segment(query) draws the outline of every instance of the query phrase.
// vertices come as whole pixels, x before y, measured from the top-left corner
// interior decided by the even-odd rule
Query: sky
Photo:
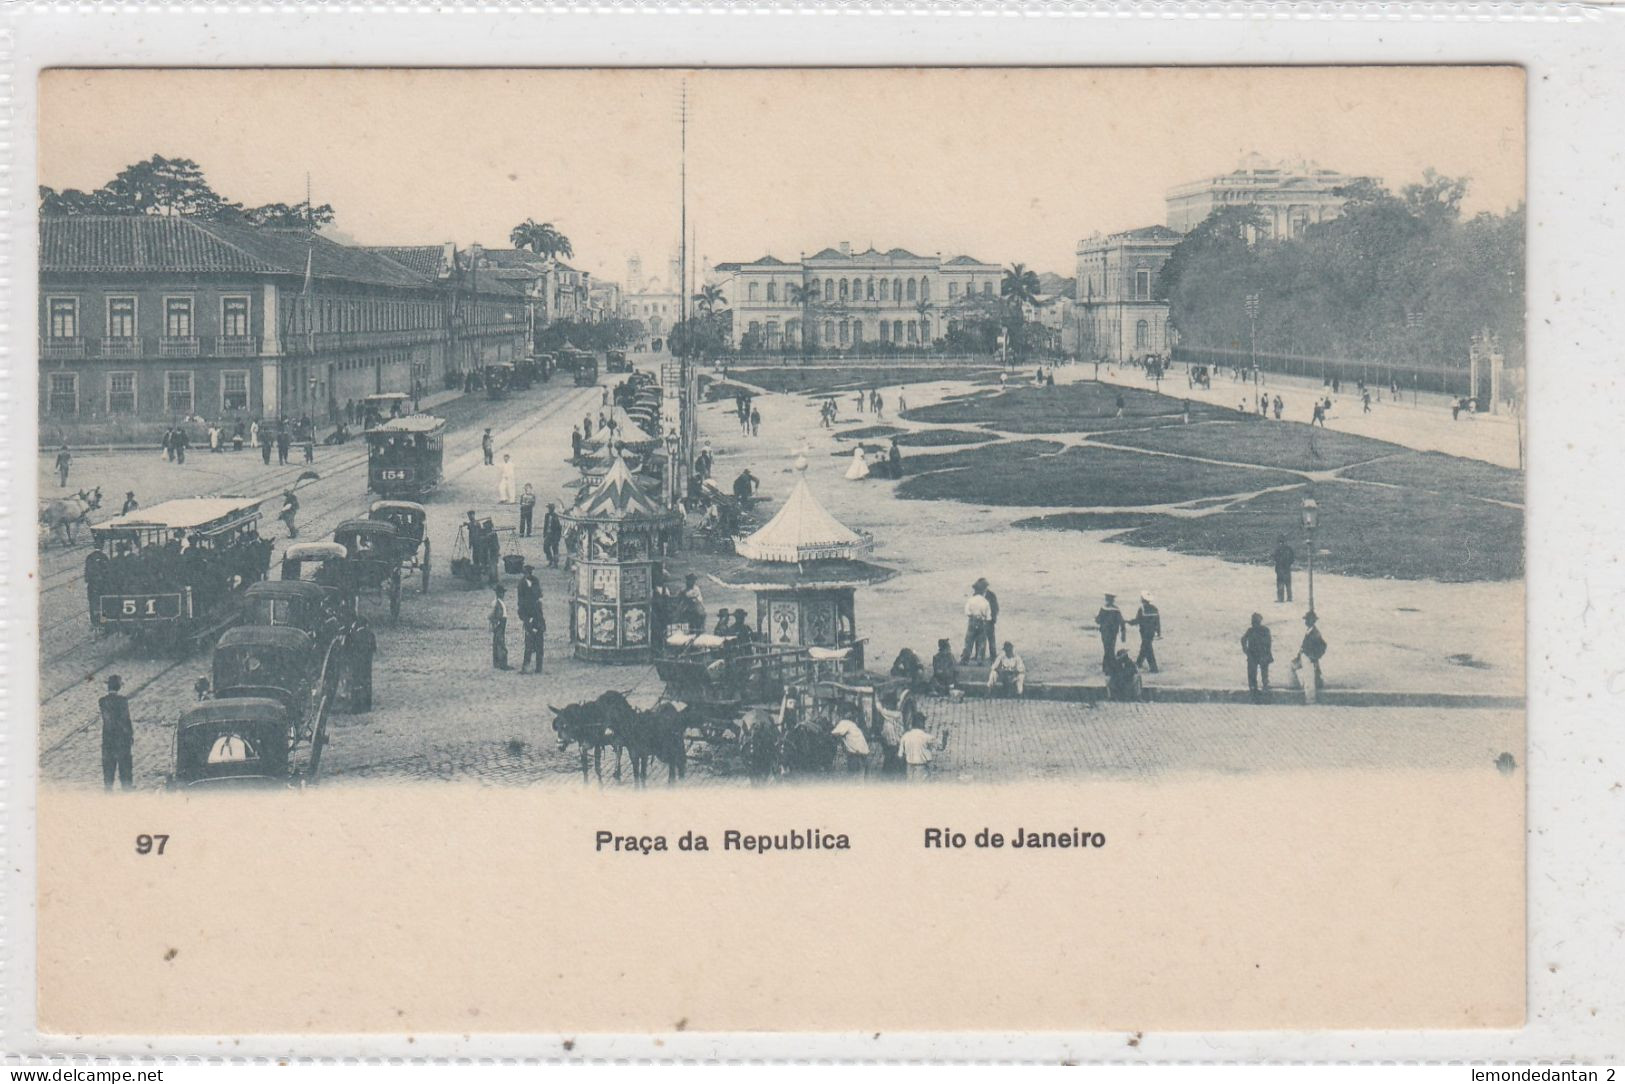
[[[1230,171],[1250,152],[1379,178],[1396,190],[1431,169],[1472,179],[1465,212],[1502,211],[1523,201],[1525,171],[1524,72],[1508,67],[1237,68],[586,70],[351,69],[55,70],[41,76],[40,184],[90,190],[152,153],[197,160],[218,193],[246,205],[303,199],[307,174],[314,202],[334,205],[337,231],[360,244],[506,244],[510,227],[528,218],[554,223],[574,243],[574,266],[622,282],[628,256],[641,254],[646,273],[660,273],[677,250],[681,182],[680,101],[688,97],[688,207],[696,264],[796,256],[841,243],[957,255],[1072,275],[1079,238],[1165,222],[1164,193],[1177,184]]]

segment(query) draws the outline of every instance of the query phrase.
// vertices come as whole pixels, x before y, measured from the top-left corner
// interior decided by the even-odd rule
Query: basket
[[[525,562],[525,557],[521,554],[507,554],[502,557],[504,572],[508,574],[518,574],[522,573]]]

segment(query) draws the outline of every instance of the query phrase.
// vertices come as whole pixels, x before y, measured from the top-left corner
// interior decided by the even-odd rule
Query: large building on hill
[[[924,257],[900,248],[855,252],[844,244],[789,262],[768,255],[747,263],[718,263],[716,267],[732,317],[733,346],[743,351],[788,349],[804,345],[821,349],[847,350],[879,343],[904,347],[930,345],[959,311],[982,299],[996,301],[1000,292],[1001,266],[961,255],[946,259],[940,254]]]
[[[1306,161],[1274,163],[1255,153],[1246,157],[1233,172],[1186,182],[1167,190],[1166,201],[1168,227],[1181,233],[1189,232],[1219,207],[1252,206],[1261,210],[1267,226],[1260,236],[1275,240],[1300,236],[1306,227],[1338,217],[1347,199],[1337,191],[1359,179]]]
[[[184,418],[326,417],[346,400],[379,391],[438,390],[448,374],[514,357],[524,345],[525,301],[519,293],[495,280],[471,290],[451,245],[379,250],[338,244],[317,234],[171,216],[71,216],[40,221],[39,399],[43,439],[145,439],[152,426]]]

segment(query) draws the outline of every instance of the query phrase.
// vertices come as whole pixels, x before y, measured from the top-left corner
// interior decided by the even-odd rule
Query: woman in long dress
[[[861,480],[867,478],[870,473],[863,448],[861,444],[855,448],[851,464],[845,475],[846,480]]]

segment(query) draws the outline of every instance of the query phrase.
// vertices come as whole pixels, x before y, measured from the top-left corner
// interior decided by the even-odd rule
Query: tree
[[[562,255],[567,258],[573,257],[573,246],[567,237],[561,233],[550,222],[538,223],[528,218],[510,231],[510,242],[515,248],[522,249],[528,248],[537,254],[552,259]]]
[[[930,300],[922,299],[914,305],[920,332],[920,340],[923,346],[929,346],[932,341],[929,337],[928,332],[931,314],[935,309],[935,305]]]
[[[117,213],[106,208],[105,202],[97,192],[87,193],[81,190],[70,188],[59,192],[48,186],[39,186],[41,217],[63,217],[72,215]]]
[[[1022,263],[1015,263],[1005,271],[1000,288],[1000,294],[1007,308],[1005,327],[1010,345],[1015,349],[1018,360],[1025,353],[1026,337],[1023,333],[1025,321],[1025,310],[1028,305],[1036,305],[1041,289],[1041,284],[1036,273],[1030,270]]]
[[[278,202],[247,209],[242,212],[242,218],[253,225],[275,228],[302,228],[313,230],[332,224],[336,215],[330,203],[312,207],[306,200],[293,205]]]
[[[811,279],[805,282],[793,282],[788,284],[787,289],[788,299],[802,310],[800,345],[803,357],[809,356],[816,344],[815,322],[818,316],[819,285],[817,279]]]
[[[39,188],[41,217],[57,217],[86,214],[182,216],[274,227],[296,227],[315,229],[334,223],[335,212],[329,203],[312,208],[306,200],[295,204],[271,203],[249,209],[214,192],[199,165],[192,160],[154,155],[149,159],[126,166],[109,182],[89,194],[77,189],[55,190],[46,185]]]

